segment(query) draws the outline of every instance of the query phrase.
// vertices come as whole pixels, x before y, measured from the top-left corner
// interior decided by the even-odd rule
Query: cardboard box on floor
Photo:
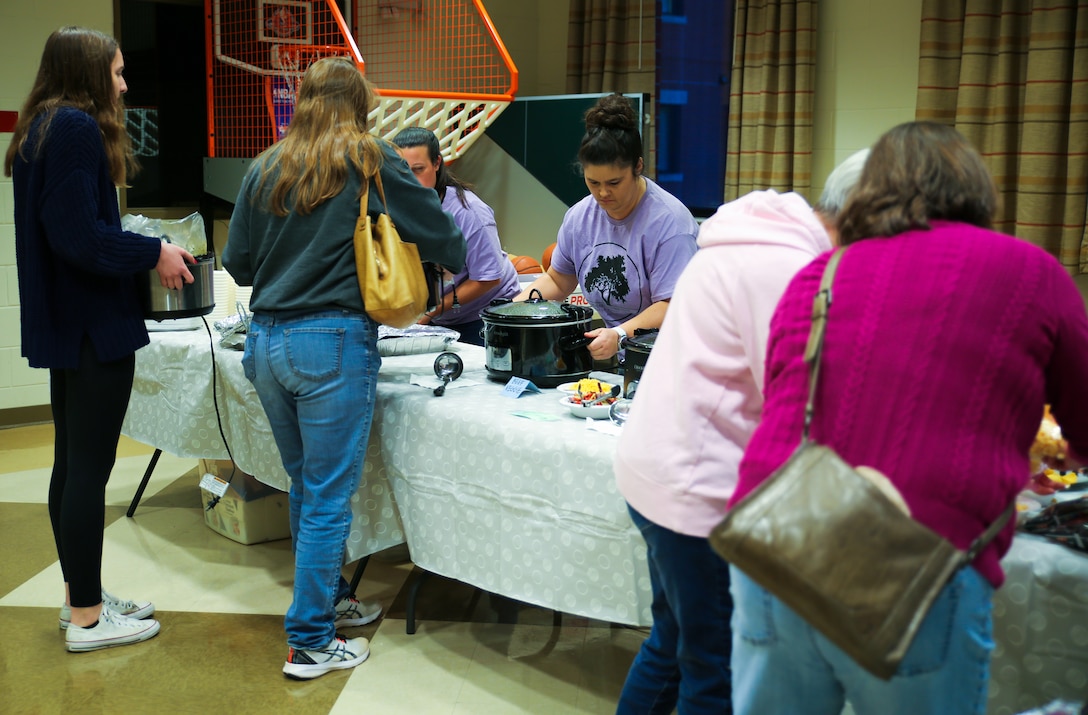
[[[290,537],[289,506],[287,494],[263,483],[235,466],[231,460],[214,460],[200,459],[200,474],[210,473],[225,480],[230,479],[228,489],[213,509],[207,509],[215,495],[202,488],[201,493],[206,525],[223,536],[246,545],[282,539]]]

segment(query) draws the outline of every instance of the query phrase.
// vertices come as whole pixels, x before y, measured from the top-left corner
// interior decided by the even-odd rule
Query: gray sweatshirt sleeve
[[[433,189],[422,186],[412,174],[404,161],[387,142],[379,140],[384,156],[381,175],[389,214],[402,240],[416,244],[423,261],[436,263],[456,273],[463,270],[467,251],[465,239],[450,215],[444,212],[437,194]],[[368,202],[368,208],[371,213],[381,212],[381,202],[376,190],[371,186]]]

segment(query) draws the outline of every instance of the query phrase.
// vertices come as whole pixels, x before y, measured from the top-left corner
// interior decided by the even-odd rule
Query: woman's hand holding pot
[[[160,256],[155,268],[159,275],[161,285],[166,288],[175,289],[181,289],[185,284],[194,282],[194,277],[186,264],[196,264],[196,259],[187,251],[179,246],[163,241],[161,245]]]

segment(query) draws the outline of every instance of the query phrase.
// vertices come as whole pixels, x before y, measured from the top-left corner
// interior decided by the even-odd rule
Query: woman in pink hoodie
[[[867,149],[852,156],[832,173],[815,212],[799,194],[759,190],[722,206],[698,231],[698,251],[685,269],[640,380],[632,410],[619,441],[614,466],[618,486],[646,543],[653,598],[653,627],[630,668],[617,709],[617,714],[720,713],[731,713],[730,620],[732,609],[728,565],[713,552],[706,537],[721,518],[737,482],[737,468],[761,412],[765,351],[771,315],[792,276],[831,245],[829,234],[867,155]]]

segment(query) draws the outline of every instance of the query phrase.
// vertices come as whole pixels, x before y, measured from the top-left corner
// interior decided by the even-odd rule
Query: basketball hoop
[[[269,64],[276,73],[266,78],[266,101],[275,133],[275,140],[282,139],[293,117],[298,95],[298,90],[305,72],[314,62],[325,57],[343,56],[351,59],[351,49],[345,46],[324,45],[275,44],[270,47]]]
[[[374,132],[387,140],[410,125],[428,128],[439,138],[441,154],[448,161],[459,158],[513,99],[517,86],[517,71],[479,0],[383,0],[379,3],[354,3],[353,33],[334,0],[259,0],[247,2],[208,0],[209,74],[209,157],[254,157],[281,137],[293,116],[299,85],[306,69],[321,57],[348,56],[377,88],[379,104],[368,116]],[[264,22],[270,12],[286,7],[298,25],[298,32],[269,31]],[[383,22],[379,16],[385,6],[409,11]]]

